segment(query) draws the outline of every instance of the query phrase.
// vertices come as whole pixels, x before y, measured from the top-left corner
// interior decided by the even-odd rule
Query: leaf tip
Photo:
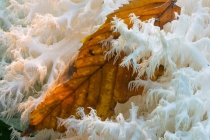
[[[29,125],[27,129],[26,127],[26,129],[22,134],[21,132],[21,137],[27,136],[34,132],[35,132],[35,126],[33,125]]]

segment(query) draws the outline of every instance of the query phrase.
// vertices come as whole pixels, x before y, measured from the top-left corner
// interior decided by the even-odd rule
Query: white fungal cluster
[[[77,110],[82,119],[78,120],[73,117],[64,120],[58,118],[59,122],[59,126],[64,125],[67,129],[66,133],[62,135],[52,131],[40,131],[34,139],[39,138],[45,133],[42,139],[54,139],[59,138],[65,140],[80,139],[109,140],[153,140],[157,139],[172,140],[206,140],[210,139],[210,84],[210,0],[178,0],[176,4],[181,7],[181,15],[176,15],[177,19],[165,25],[163,31],[158,27],[154,26],[154,18],[147,21],[141,21],[134,14],[130,13],[130,20],[133,25],[129,30],[127,26],[119,17],[114,17],[112,23],[113,32],[120,32],[121,36],[117,39],[109,38],[102,42],[105,47],[107,43],[111,44],[110,51],[104,55],[108,58],[114,56],[116,61],[123,51],[126,55],[120,66],[129,68],[133,67],[133,72],[138,74],[135,80],[130,82],[128,87],[131,91],[141,86],[145,87],[144,93],[140,96],[130,98],[128,102],[124,104],[119,104],[115,107],[116,119],[101,121],[96,112],[92,108],[88,115],[85,115],[82,107]],[[0,111],[5,120],[13,118],[20,111],[20,117],[22,122],[27,122],[29,113],[39,104],[45,92],[66,65],[77,52],[81,45],[80,41],[86,36],[94,32],[105,20],[106,15],[116,9],[124,3],[130,2],[126,0],[33,0],[5,0],[0,2],[0,79]],[[149,79],[160,65],[165,67],[164,75],[160,77],[155,83]],[[141,80],[140,77],[146,72],[148,76],[148,80]],[[26,140],[32,139],[25,137]]]
[[[113,56],[118,59],[122,51],[127,54],[120,66],[129,68],[132,67],[134,72],[139,73],[135,80],[130,82],[128,88],[134,90],[141,86],[145,86],[145,92],[142,96],[132,98],[126,103],[122,105],[118,104],[114,111],[118,114],[115,120],[109,120],[102,122],[92,110],[89,115],[82,117],[82,120],[76,120],[72,118],[60,121],[70,130],[76,129],[79,136],[89,136],[89,139],[98,139],[96,135],[102,139],[111,139],[115,140],[120,139],[143,140],[147,139],[184,140],[190,139],[194,140],[203,139],[210,139],[209,107],[210,86],[207,84],[210,83],[210,62],[209,58],[210,54],[210,41],[209,37],[210,27],[210,1],[194,1],[195,4],[189,5],[190,1],[180,1],[176,3],[182,7],[180,16],[176,14],[177,19],[165,25],[163,31],[158,27],[154,26],[154,18],[144,22],[138,19],[134,14],[130,14],[130,20],[133,25],[129,30],[127,26],[120,18],[114,17],[112,23],[112,28],[114,32],[120,32],[121,36],[117,39],[108,39],[104,41],[104,47],[107,43],[111,43],[111,50],[104,55],[109,58]],[[149,79],[161,64],[165,67],[164,75],[160,77],[155,83]],[[146,72],[148,76],[148,80],[141,80],[140,76]],[[132,108],[130,110],[130,116],[127,112],[131,102]]]
[[[23,123],[27,122],[30,113],[40,102],[45,92],[55,80],[71,59],[76,57],[75,56],[82,45],[81,40],[98,29],[100,26],[106,20],[105,16],[124,4],[128,3],[128,0],[46,0],[1,0],[0,3],[0,114],[2,119],[10,122],[12,120],[16,118],[17,120],[21,118],[21,122]],[[21,127],[18,123],[16,127]]]

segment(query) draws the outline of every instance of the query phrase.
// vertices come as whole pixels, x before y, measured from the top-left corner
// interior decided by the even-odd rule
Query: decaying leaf
[[[155,25],[162,27],[166,23],[174,19],[174,12],[179,12],[179,8],[175,4],[175,0],[135,0],[129,4],[124,6],[107,17],[107,21],[93,34],[84,39],[82,47],[75,63],[70,63],[56,81],[47,92],[44,101],[40,103],[36,109],[31,113],[29,126],[22,135],[28,135],[38,130],[46,128],[48,129],[53,128],[53,129],[61,132],[66,131],[64,127],[57,128],[57,118],[67,118],[73,115],[77,116],[76,112],[78,107],[84,107],[86,114],[90,111],[87,107],[90,107],[97,110],[97,114],[103,120],[113,115],[114,115],[114,108],[117,102],[124,103],[132,96],[141,94],[143,90],[143,87],[139,87],[137,91],[128,91],[128,83],[133,80],[138,75],[132,74],[134,70],[121,67],[119,65],[124,57],[124,53],[114,64],[114,56],[109,60],[105,59],[104,52],[108,50],[109,46],[103,49],[99,41],[106,39],[112,35],[115,39],[119,37],[119,33],[113,33],[111,30],[111,21],[114,16],[121,18],[128,26],[132,26],[128,17],[130,13],[135,13],[136,16],[139,16],[142,21],[152,18],[156,18]],[[157,68],[151,80],[155,81],[157,77],[163,74],[164,69],[162,65],[160,68]],[[147,75],[144,75],[140,78],[144,79]]]

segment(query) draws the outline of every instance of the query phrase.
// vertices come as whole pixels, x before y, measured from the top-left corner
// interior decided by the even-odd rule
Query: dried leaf
[[[114,57],[109,60],[104,59],[104,51],[108,51],[108,49],[102,49],[102,46],[98,43],[102,40],[107,39],[111,35],[118,39],[119,33],[114,33],[110,30],[112,17],[116,16],[124,20],[127,25],[131,26],[129,23],[130,21],[128,17],[130,13],[135,13],[136,16],[140,16],[140,20],[147,20],[151,18],[156,18],[155,25],[162,27],[166,23],[174,19],[174,11],[179,12],[180,9],[174,4],[175,0],[135,0],[129,4],[124,6],[107,17],[107,21],[93,34],[84,39],[83,44],[75,64],[70,63],[56,81],[47,92],[43,103],[42,101],[35,110],[31,113],[29,126],[22,135],[28,135],[38,130],[46,128],[48,129],[53,128],[53,129],[61,132],[65,131],[65,127],[57,128],[57,118],[67,118],[73,115],[78,117],[76,113],[78,107],[84,107],[86,114],[90,111],[87,107],[90,107],[97,110],[97,114],[103,120],[113,115],[114,115],[114,109],[117,102],[124,103],[132,96],[142,94],[143,88],[142,86],[136,91],[132,91],[128,90],[128,83],[133,80],[138,75],[132,74],[134,70],[121,67],[119,65],[124,57],[123,53],[114,65]],[[151,80],[155,81],[159,75],[163,75],[164,68],[162,67],[157,68]],[[143,79],[147,76],[145,75],[141,77]]]

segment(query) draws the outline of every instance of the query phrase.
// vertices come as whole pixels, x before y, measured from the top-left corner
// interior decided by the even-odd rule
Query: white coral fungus
[[[71,59],[75,58],[79,48],[81,47],[81,40],[85,37],[97,30],[106,19],[106,15],[129,1],[125,0],[64,0],[1,0],[0,3],[0,114],[1,118],[10,122],[13,119],[18,119],[21,114],[21,122],[24,123],[28,121],[28,117],[31,111],[43,100],[42,97],[46,91],[55,80]]]
[[[143,139],[165,139],[169,140],[180,139],[210,139],[208,98],[210,94],[210,86],[206,83],[210,83],[210,64],[209,53],[210,41],[208,32],[210,31],[210,15],[209,6],[210,2],[206,1],[195,1],[196,5],[192,8],[185,2],[178,1],[178,5],[182,6],[181,14],[176,16],[178,19],[166,24],[163,31],[158,27],[154,26],[154,18],[144,22],[138,19],[134,14],[130,14],[130,20],[133,24],[132,28],[128,29],[127,25],[120,19],[114,16],[112,23],[112,28],[114,32],[120,32],[121,36],[117,39],[109,38],[105,40],[103,46],[106,46],[107,43],[111,44],[110,51],[104,55],[108,58],[115,56],[116,61],[122,52],[127,54],[120,66],[129,68],[132,67],[134,72],[139,73],[135,80],[130,82],[128,86],[132,91],[141,86],[145,87],[145,93],[137,99],[131,98],[129,102],[123,105],[118,104],[115,110],[116,114],[120,113],[115,120],[108,120],[104,122],[99,119],[93,111],[88,115],[82,117],[82,120],[76,120],[72,118],[60,121],[70,130],[76,128],[78,136],[88,135],[90,139],[97,139],[97,136],[103,139],[131,139],[136,140]],[[140,77],[145,71],[149,77],[153,76],[155,69],[161,65],[165,66],[165,72],[163,76],[158,78],[156,82],[149,80],[141,80]],[[139,107],[138,113],[133,104],[130,110],[130,115],[124,110],[127,105],[132,101]],[[77,125],[73,128],[71,126],[72,122]],[[143,59],[143,63],[139,62]],[[124,118],[122,114],[125,114]]]
[[[129,68],[133,67],[133,72],[138,74],[135,80],[130,82],[128,87],[131,91],[141,86],[145,87],[144,93],[140,96],[130,98],[128,102],[124,104],[118,104],[115,108],[116,118],[114,117],[102,122],[93,108],[88,115],[85,115],[83,108],[78,108],[78,114],[82,119],[77,119],[73,116],[65,120],[58,118],[59,122],[58,127],[64,125],[67,129],[65,135],[59,135],[53,131],[49,131],[50,137],[65,139],[85,139],[136,140],[153,140],[157,139],[174,140],[206,140],[210,139],[210,85],[210,4],[210,0],[178,0],[176,4],[182,7],[180,16],[176,14],[177,19],[165,25],[163,31],[158,27],[154,26],[154,18],[143,22],[131,13],[129,18],[134,27],[129,29],[125,23],[119,17],[114,17],[112,23],[113,32],[120,32],[121,36],[117,39],[110,37],[105,40],[100,42],[104,47],[111,43],[111,48],[105,55],[106,59],[114,56],[116,61],[123,51],[126,55],[120,66]],[[27,122],[29,113],[40,103],[46,90],[57,77],[65,66],[73,57],[81,45],[80,42],[84,37],[93,32],[105,21],[105,16],[124,3],[130,2],[126,0],[70,0],[40,0],[36,1],[30,0],[5,0],[0,2],[0,23],[1,28],[0,35],[0,79],[0,111],[5,120],[15,118],[19,109],[21,122]],[[141,81],[140,76],[146,72],[148,77],[152,76],[156,68],[163,64],[165,70],[164,75],[160,77],[155,83],[149,79]],[[39,134],[43,134],[41,130],[37,135]],[[26,137],[22,139],[31,139]]]

